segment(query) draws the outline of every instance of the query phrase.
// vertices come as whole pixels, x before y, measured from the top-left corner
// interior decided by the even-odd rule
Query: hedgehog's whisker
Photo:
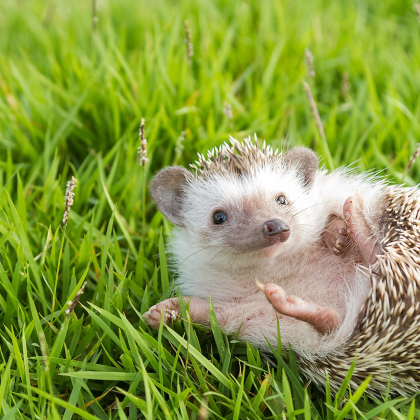
[[[293,226],[296,228],[303,228],[301,227],[316,229],[314,230],[319,231],[319,227],[315,226],[316,225],[302,223],[298,223]]]
[[[317,203],[313,205],[307,207],[293,214],[292,217],[293,218],[295,217],[302,212],[307,210],[313,207],[324,204],[327,204],[333,201],[327,201],[325,202]]]
[[[316,233],[312,230],[301,227],[306,225],[295,225],[296,230],[312,235],[313,235]],[[314,226],[308,225],[305,226],[313,227]]]
[[[311,224],[299,223],[294,226],[303,226],[310,227],[318,229],[320,229],[316,226]]]
[[[209,264],[225,250],[226,249],[223,249],[221,250],[213,256],[213,257],[209,262]]]
[[[295,204],[297,200],[303,196],[308,192],[306,191],[304,192],[299,196],[292,202],[290,204],[291,206]]]
[[[176,268],[178,270],[181,265],[190,258],[195,255],[202,251],[207,250],[213,248],[218,248],[223,247],[220,245],[216,245],[214,246],[210,246],[204,247],[194,252],[184,259]],[[223,252],[223,249],[222,250]]]

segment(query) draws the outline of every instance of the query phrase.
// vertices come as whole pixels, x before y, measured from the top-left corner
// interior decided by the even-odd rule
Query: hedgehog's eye
[[[279,195],[281,196],[278,196],[276,200],[278,204],[284,205],[288,204],[288,202],[285,197],[284,195]]]
[[[213,218],[214,224],[220,224],[224,223],[227,219],[227,218],[226,214],[222,211],[218,211],[214,213]]]

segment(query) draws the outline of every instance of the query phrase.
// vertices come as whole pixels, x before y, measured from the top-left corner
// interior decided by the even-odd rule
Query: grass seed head
[[[66,228],[68,220],[68,216],[70,211],[70,209],[74,202],[74,190],[77,185],[77,180],[73,175],[71,179],[71,180],[67,182],[67,185],[65,195],[65,203],[64,201],[65,209],[62,221],[64,228]]]
[[[97,26],[98,19],[97,12],[97,0],[92,0],[92,30],[95,31]]]
[[[232,108],[230,104],[226,102],[224,102],[224,105],[223,112],[230,121],[234,120],[233,119],[233,113]]]
[[[46,347],[45,335],[43,331],[42,330],[39,334],[40,349],[41,349],[42,357],[44,364],[45,368],[45,372],[49,370],[49,360]]]
[[[186,58],[187,57],[188,64],[191,66],[192,62],[192,58],[194,54],[193,47],[193,45],[191,41],[191,36],[188,19],[184,21],[185,29],[185,40],[187,52]]]
[[[79,300],[81,296],[84,292],[84,290],[87,284],[87,282],[84,282],[84,283],[80,289],[77,293],[73,301],[68,301],[67,303],[68,307],[65,312],[67,320],[69,317],[76,307]]]
[[[140,145],[138,149],[138,153],[140,154],[140,163],[143,168],[144,168],[147,162],[149,161],[147,157],[147,141],[145,137],[145,119],[143,118],[142,117],[139,132]]]
[[[181,160],[182,153],[184,149],[184,145],[183,144],[185,140],[185,136],[186,132],[184,131],[183,130],[178,138],[177,138],[175,150],[175,163],[179,162],[180,158]]]
[[[316,74],[313,67],[314,59],[313,55],[312,54],[309,49],[310,48],[306,48],[305,51],[305,60],[309,77],[311,77],[314,81],[315,77],[315,73]]]

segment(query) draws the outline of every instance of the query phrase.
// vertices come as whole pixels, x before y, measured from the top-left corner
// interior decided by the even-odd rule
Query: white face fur
[[[236,263],[244,265],[267,264],[269,260],[287,258],[305,251],[319,240],[326,218],[325,213],[321,211],[321,205],[316,185],[305,186],[305,181],[296,168],[292,169],[285,167],[279,159],[240,176],[233,174],[215,174],[207,178],[190,178],[183,189],[181,209],[180,213],[182,228],[174,235],[181,235],[184,246],[189,246],[193,249],[207,249],[207,253],[215,265],[228,258],[231,265]],[[202,251],[199,259],[203,258]]]

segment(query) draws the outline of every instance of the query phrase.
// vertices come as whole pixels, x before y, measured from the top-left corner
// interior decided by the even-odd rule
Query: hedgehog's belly
[[[342,317],[344,323],[335,333],[322,336],[309,324],[283,315],[280,320],[282,339],[284,344],[290,343],[297,351],[319,353],[336,348],[346,340],[353,330],[357,315],[370,290],[370,282],[368,277],[358,272],[351,258],[342,258],[334,255],[326,248],[318,247],[296,257],[288,259],[283,258],[268,266],[264,265],[253,267],[236,267],[232,270],[218,268],[197,270],[197,265],[184,267],[180,276],[177,280],[177,285],[184,296],[194,296],[208,301],[209,294],[217,311],[219,322],[226,333],[236,334],[240,330],[239,338],[247,340],[257,347],[268,349],[265,336],[275,345],[277,341],[277,320],[276,313],[261,291],[257,287],[255,283],[256,278],[263,283],[275,283],[284,288],[289,295],[295,295],[303,299],[336,309]]]
[[[309,324],[284,315],[279,316],[282,341],[284,345],[290,343],[296,351],[320,354],[333,350],[344,343],[353,330],[355,321],[359,311],[369,293],[370,287],[369,277],[358,271],[351,259],[344,259],[319,250],[305,260],[301,260],[294,267],[294,273],[287,269],[290,265],[283,269],[279,268],[266,271],[259,274],[259,279],[265,283],[275,283],[284,288],[289,295],[295,295],[301,298],[321,305],[335,308],[342,317],[342,325],[333,333],[322,336]],[[243,279],[242,284],[237,294],[229,296],[225,295],[223,299],[213,300],[213,304],[218,306],[221,319],[222,326],[227,333],[235,334],[240,331],[239,338],[246,340],[258,347],[268,349],[266,338],[276,347],[277,341],[277,318],[276,313],[262,293],[257,291],[252,279]]]
[[[295,295],[303,299],[325,306],[333,307],[344,315],[346,312],[346,302],[351,290],[360,286],[360,280],[357,275],[357,269],[351,258],[342,258],[334,255],[327,249],[321,248],[302,258],[291,261],[278,269],[270,270],[264,280],[265,283],[272,282],[277,284],[286,290],[289,295]],[[369,278],[366,276],[366,284],[369,285]]]

